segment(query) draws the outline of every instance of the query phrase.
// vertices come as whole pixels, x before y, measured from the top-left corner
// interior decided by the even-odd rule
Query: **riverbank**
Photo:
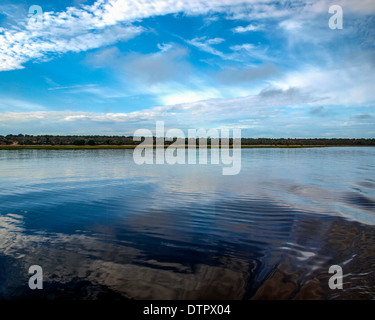
[[[135,149],[137,145],[101,145],[91,146],[83,145],[85,146],[65,145],[0,145],[0,150],[26,150],[30,149],[43,150],[74,150],[97,149]],[[351,145],[242,145],[241,148],[313,148],[336,147],[358,147]],[[207,148],[212,148],[208,144]],[[170,145],[166,145],[164,147],[166,148]],[[368,147],[366,146],[357,146],[360,147]],[[196,146],[199,148],[199,145]],[[233,146],[229,146],[230,148]]]

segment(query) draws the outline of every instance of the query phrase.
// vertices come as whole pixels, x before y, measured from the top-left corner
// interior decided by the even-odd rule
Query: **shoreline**
[[[63,150],[84,150],[107,149],[135,149],[138,145],[101,145],[91,146],[61,145],[0,145],[0,150]],[[375,147],[370,145],[368,146],[364,145],[360,146],[346,145],[242,145],[240,149],[253,148],[315,148],[338,147]],[[142,146],[144,147],[155,148],[157,146]],[[164,148],[167,148],[171,145],[164,145]],[[207,148],[209,149],[212,147],[208,145]],[[179,146],[187,148],[189,146]],[[201,148],[197,144],[196,148]],[[233,148],[233,146],[229,146],[229,148]]]

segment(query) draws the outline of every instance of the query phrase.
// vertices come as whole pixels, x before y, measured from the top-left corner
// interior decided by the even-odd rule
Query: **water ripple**
[[[370,148],[326,148],[307,150],[266,150],[260,149],[244,150],[241,175],[233,177],[221,176],[221,169],[214,166],[136,166],[131,163],[132,150],[78,151],[0,151],[0,284],[0,299],[245,299],[375,299],[374,251],[375,247],[374,206],[375,193],[374,168],[375,150]],[[28,266],[36,263],[44,266],[45,290],[40,294],[26,290],[27,276],[24,271]],[[342,266],[344,274],[344,289],[339,291],[328,288],[329,268],[333,264]]]

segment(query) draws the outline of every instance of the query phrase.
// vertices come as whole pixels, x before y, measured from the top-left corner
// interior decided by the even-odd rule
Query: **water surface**
[[[132,150],[0,150],[0,299],[283,299],[375,299],[375,148],[341,148],[277,149],[242,149],[242,170],[237,176],[222,176],[222,165],[135,165]],[[28,268],[32,265],[41,265],[44,273],[44,290],[31,291],[28,286]],[[331,290],[328,285],[330,265],[341,265],[344,273],[344,290]]]

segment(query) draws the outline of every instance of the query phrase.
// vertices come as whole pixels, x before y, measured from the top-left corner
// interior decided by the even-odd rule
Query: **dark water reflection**
[[[242,151],[242,171],[238,176],[221,176],[221,165],[134,165],[132,150],[63,150],[54,151],[36,150],[0,151],[0,299],[268,299],[375,299],[375,228],[375,148],[316,148],[310,149],[246,149]],[[28,267],[35,264],[42,266],[44,273],[44,290],[32,291],[28,288]],[[331,290],[328,286],[330,265],[341,265],[344,273],[344,290]]]

